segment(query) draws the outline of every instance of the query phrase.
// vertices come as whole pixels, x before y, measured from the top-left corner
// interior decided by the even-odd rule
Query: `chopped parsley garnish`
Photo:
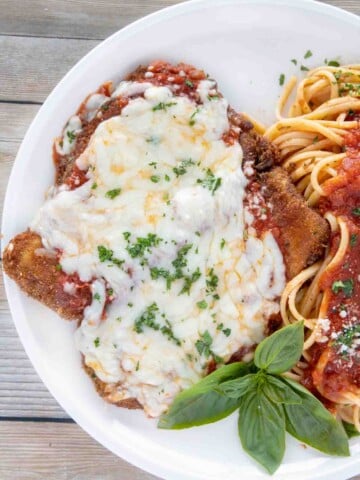
[[[109,295],[110,297],[114,294],[114,290],[111,288],[107,290],[108,297]]]
[[[209,101],[218,100],[220,98],[219,95],[208,95],[207,97]]]
[[[103,105],[102,104],[101,109],[103,111],[107,111],[109,109],[109,105],[108,103]]]
[[[129,240],[129,239],[131,235],[131,233],[129,232],[123,232],[123,236],[126,241]]]
[[[223,331],[221,332],[227,337],[229,337],[231,333],[231,329],[229,328],[225,328],[224,330],[224,325],[225,324],[221,323],[217,326],[217,330],[219,331]]]
[[[223,334],[227,337],[229,337],[231,333],[231,329],[229,328],[224,329],[222,330]]]
[[[138,371],[140,367],[140,365],[139,361],[137,361],[136,368],[135,370]]]
[[[158,145],[159,144],[161,140],[160,137],[156,136],[151,136],[146,139],[147,144],[148,143],[150,143],[154,145]]]
[[[360,216],[360,207],[355,207],[357,208],[352,209],[352,214],[355,216]]]
[[[304,56],[304,59],[308,59],[309,58],[313,55],[311,50],[307,50],[307,51]]]
[[[313,139],[313,144],[317,143],[319,141],[319,137],[317,134]]]
[[[126,260],[121,260],[113,257],[113,250],[109,249],[102,245],[100,245],[96,248],[98,249],[98,254],[100,262],[107,262],[105,261],[111,262],[119,267],[121,267],[125,261]]]
[[[157,167],[157,162],[153,161],[154,162],[150,162],[149,165],[150,166],[154,167],[155,170]]]
[[[171,277],[170,271],[163,268],[155,267],[151,267],[150,270],[151,278],[156,280],[157,279],[161,278],[170,279]]]
[[[214,272],[214,270],[215,269],[211,268],[207,276],[206,282],[207,290],[208,293],[213,292],[215,291],[218,285],[219,278],[218,277]]]
[[[179,250],[175,259],[172,263],[172,264],[175,268],[177,272],[187,265],[187,259],[185,258],[188,252],[189,252],[193,245],[191,244],[184,244]]]
[[[210,356],[212,356],[216,363],[221,363],[222,359],[213,352],[210,347],[211,347],[213,340],[209,332],[206,330],[201,336],[199,340],[196,341],[195,346],[199,354],[199,355],[203,355],[207,358]]]
[[[121,192],[121,188],[116,188],[111,190],[110,190],[106,192],[105,196],[110,199],[113,199],[117,197]]]
[[[356,246],[358,239],[358,235],[354,233],[352,235],[351,233],[350,242],[350,246],[352,247]]]
[[[359,338],[360,334],[360,324],[355,325],[345,326],[341,334],[337,336],[335,343],[338,344],[344,345],[348,347],[351,347],[355,338]]]
[[[93,296],[93,300],[94,299],[98,301],[102,300],[101,299],[100,295],[97,291]]]
[[[165,173],[164,179],[165,177],[165,181],[170,182],[170,176],[166,174]]]
[[[150,178],[150,180],[154,183],[159,183],[160,179],[160,176],[156,175],[152,175]]]
[[[194,85],[192,81],[188,79],[186,79],[184,83],[189,87],[192,88],[194,87]]]
[[[163,239],[159,237],[155,234],[150,233],[145,237],[137,237],[136,242],[132,244],[129,243],[126,248],[126,249],[132,258],[144,257],[145,252],[151,253],[151,247],[158,246]],[[124,232],[123,234],[125,238],[125,233],[129,232]],[[127,236],[126,240],[128,241],[129,237]]]
[[[171,262],[175,270],[171,272],[171,271],[161,267],[154,267],[150,268],[150,274],[152,279],[156,280],[163,277],[166,281],[166,285],[167,289],[170,289],[172,284],[175,280],[183,279],[184,281],[183,287],[179,294],[189,293],[192,285],[195,282],[200,278],[201,274],[198,268],[190,275],[184,275],[183,268],[187,266],[187,261],[186,256],[192,247],[192,244],[186,244],[180,248],[175,259]]]
[[[222,181],[220,177],[216,177],[210,169],[207,169],[206,173],[206,177],[203,179],[197,179],[197,183],[206,188],[210,190],[213,195],[217,189],[221,186]]]
[[[303,71],[309,71],[309,68],[303,65],[301,65],[300,70]]]
[[[143,333],[144,329],[144,326],[157,330],[159,329],[159,325],[156,322],[156,313],[160,310],[155,302],[148,306],[141,316],[137,318],[134,325],[134,329],[136,333]]]
[[[75,132],[73,131],[68,131],[66,132],[69,142],[70,143],[71,143],[75,140],[76,136]]]
[[[192,115],[190,117],[189,121],[189,125],[192,126],[196,123],[195,116],[198,112],[199,114],[200,109],[198,108],[196,108]]]
[[[220,249],[222,250],[224,247],[226,243],[225,239],[223,238],[222,237],[220,244]]]
[[[204,300],[197,302],[197,307],[200,309],[206,309],[208,305],[206,301]]]
[[[178,177],[187,173],[187,167],[194,165],[195,165],[195,162],[190,158],[188,159],[182,160],[179,165],[179,166],[173,168],[173,172],[175,173],[176,177]]]
[[[193,283],[195,283],[201,276],[201,274],[199,268],[198,268],[189,276],[185,276],[184,279],[184,284],[182,289],[180,292],[180,294],[185,294],[185,293],[189,294]]]
[[[174,342],[176,345],[180,346],[181,344],[180,340],[175,337],[172,327],[169,321],[165,318],[165,325],[161,326],[157,321],[157,316],[159,313],[159,309],[156,303],[154,302],[146,308],[142,315],[135,320],[134,329],[136,333],[144,333],[144,327],[150,328],[156,331],[159,331],[170,340]],[[160,315],[164,318],[165,316],[164,314]]]
[[[96,182],[95,181],[92,185],[91,189],[96,189],[98,186]]]
[[[202,335],[200,339],[196,341],[195,346],[197,350],[200,355],[204,354],[205,357],[209,357],[211,353],[211,349],[210,349],[213,340],[209,332],[206,330]]]
[[[97,349],[100,345],[100,338],[98,337],[97,336],[94,340],[94,345]]]
[[[56,271],[61,271],[62,269],[62,267],[60,263],[59,263],[56,265],[55,266]]]
[[[108,249],[104,246],[101,245],[97,247],[98,251],[98,254],[100,262],[111,261],[113,257],[113,251],[110,249]]]
[[[281,72],[279,79],[279,85],[282,86],[284,85],[285,79],[285,75],[282,73]]]
[[[130,308],[134,307],[133,306],[133,303],[132,302],[128,302],[127,306]]]
[[[154,111],[165,110],[170,107],[176,105],[176,102],[167,102],[169,103],[160,102],[151,109]]]
[[[336,67],[340,67],[340,63],[338,61],[334,60],[327,61],[327,59],[325,59],[325,64],[329,65],[327,66]]]
[[[291,61],[296,67],[297,63],[297,60],[295,59],[291,59]]]
[[[344,280],[340,280],[333,282],[332,287],[332,291],[336,294],[340,293],[340,291],[342,291],[346,297],[351,297],[354,287],[354,283],[353,279],[348,279]]]

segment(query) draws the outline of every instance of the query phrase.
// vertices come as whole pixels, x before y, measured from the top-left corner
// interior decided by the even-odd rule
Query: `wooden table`
[[[70,67],[104,38],[120,28],[138,18],[167,5],[176,4],[179,0],[0,0],[0,195],[1,209],[10,170],[18,148],[30,122],[49,93]],[[21,480],[25,479],[64,480],[74,479],[81,480],[145,480],[156,479],[152,475],[145,473],[113,455],[93,440],[74,423],[51,396],[33,369],[17,336],[7,304],[1,277],[0,298],[0,480]],[[329,0],[324,3],[336,5],[360,15],[360,0]]]

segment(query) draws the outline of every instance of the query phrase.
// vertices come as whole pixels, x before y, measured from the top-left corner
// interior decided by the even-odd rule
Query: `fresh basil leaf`
[[[271,375],[266,375],[266,380],[262,388],[262,392],[273,402],[281,404],[296,405],[301,404],[302,400],[300,396],[295,392],[292,389],[289,385],[283,382],[278,378]]]
[[[286,383],[299,395],[302,400],[301,405],[284,405],[286,424],[286,431],[299,440],[327,454],[341,456],[348,456],[350,455],[347,435],[341,423],[335,419],[322,403],[307,390],[299,384],[287,378],[281,379]]]
[[[343,423],[342,421],[346,433],[349,439],[360,435],[360,433],[353,424],[343,421]]]
[[[254,366],[250,363],[236,362],[222,367],[212,373],[193,386],[177,395],[167,413],[161,416],[158,423],[158,428],[169,429],[179,429],[211,423],[221,419],[229,415],[237,408],[239,403],[238,399],[232,399],[214,390],[221,382],[242,376],[247,375]]]
[[[304,327],[303,322],[297,322],[297,323],[284,327],[265,339],[256,347],[254,360],[255,364],[258,368],[264,369],[269,373],[277,374],[282,373],[290,369],[299,359],[302,353],[304,338]]]
[[[243,396],[250,390],[255,390],[257,385],[257,381],[256,374],[248,374],[248,375],[221,383],[215,390],[225,395],[230,398],[239,399]]]
[[[273,403],[265,396],[254,392],[250,392],[244,396],[241,400],[239,411],[238,430],[243,449],[270,473],[274,473],[281,463],[285,449],[285,422],[283,408],[280,404]]]

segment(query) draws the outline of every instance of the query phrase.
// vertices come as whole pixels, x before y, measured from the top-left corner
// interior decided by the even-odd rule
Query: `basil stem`
[[[344,421],[342,422],[346,433],[349,439],[360,435],[360,432],[356,429],[354,425]]]

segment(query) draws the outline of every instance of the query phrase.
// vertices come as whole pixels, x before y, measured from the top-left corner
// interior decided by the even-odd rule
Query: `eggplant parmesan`
[[[232,110],[217,88],[217,84],[202,71],[185,64],[173,65],[163,62],[155,62],[146,67],[140,67],[115,87],[109,82],[87,98],[67,124],[54,145],[56,181],[28,230],[13,239],[4,251],[4,270],[27,293],[69,319],[77,319],[76,344],[83,356],[84,367],[93,379],[100,394],[111,403],[127,407],[142,407],[149,416],[156,417],[167,409],[178,392],[190,386],[218,366],[234,359],[250,359],[254,346],[280,324],[279,298],[287,281],[321,256],[328,236],[326,221],[308,207],[292,185],[285,171],[276,166],[278,155],[275,147],[256,133],[251,123]]]

